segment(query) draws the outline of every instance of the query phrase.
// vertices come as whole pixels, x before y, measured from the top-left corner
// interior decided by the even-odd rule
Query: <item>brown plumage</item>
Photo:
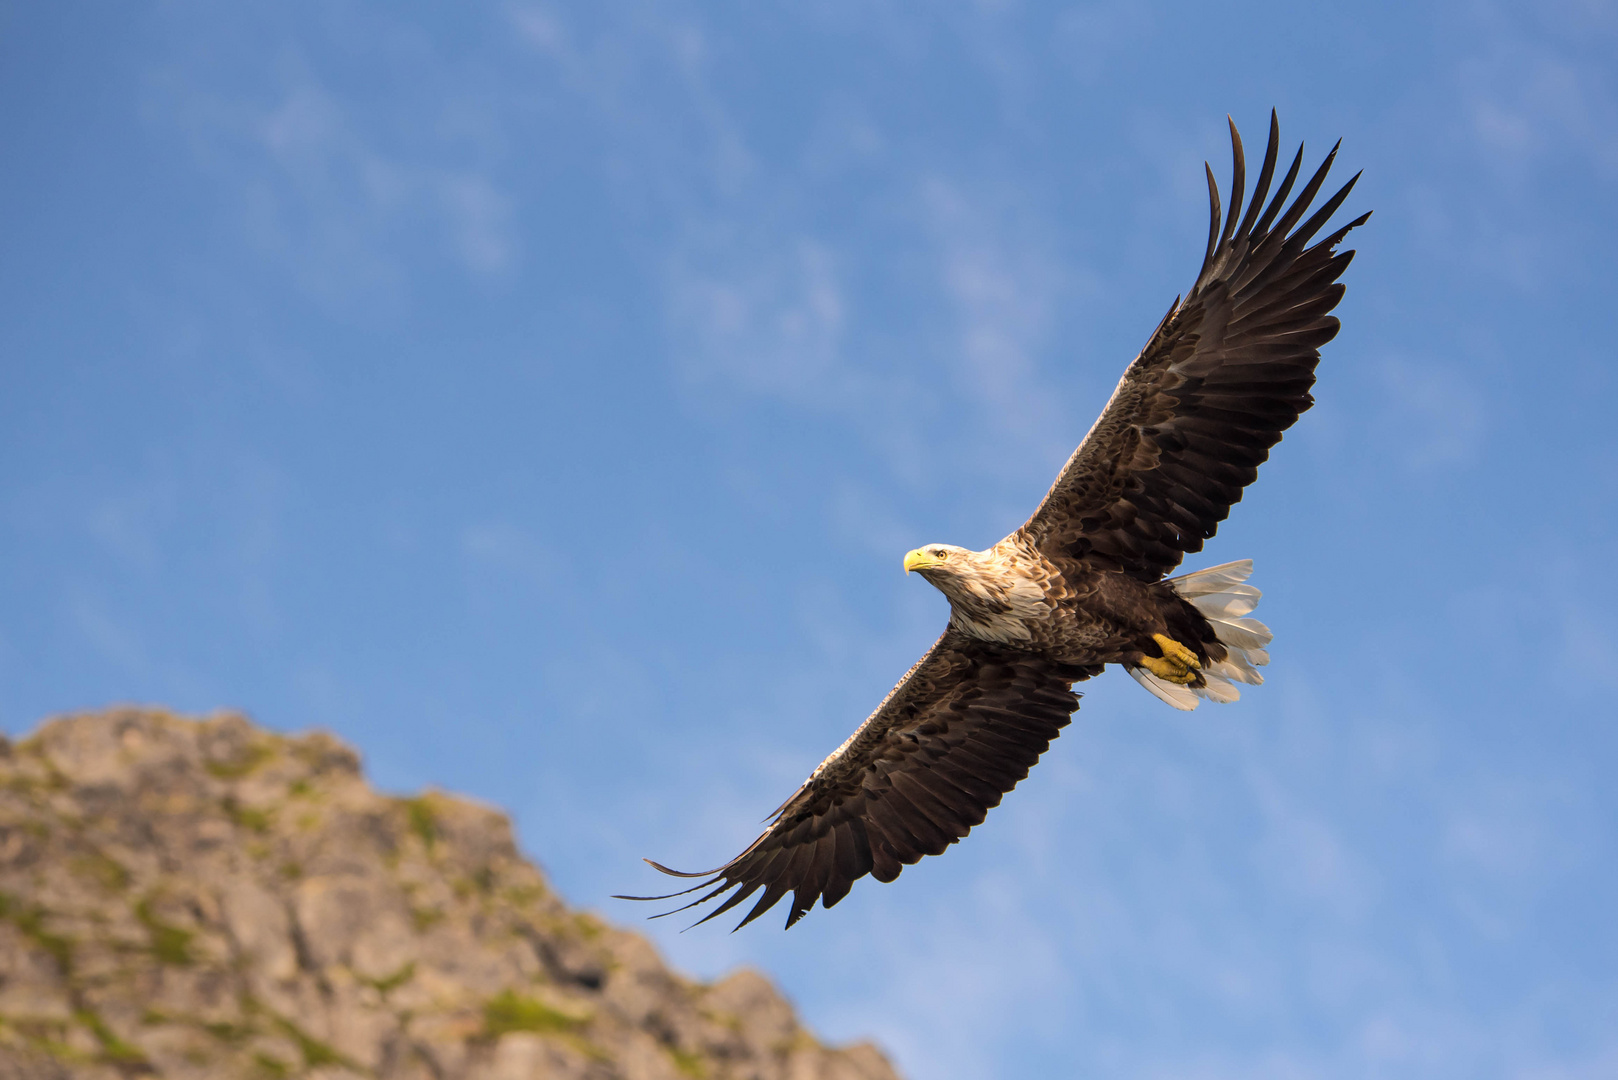
[[[1270,632],[1247,615],[1258,599],[1243,561],[1165,581],[1186,554],[1201,550],[1287,428],[1309,407],[1319,350],[1339,329],[1331,313],[1345,291],[1337,280],[1354,255],[1335,247],[1367,214],[1310,243],[1352,190],[1357,175],[1304,221],[1337,153],[1335,147],[1289,205],[1302,162],[1302,147],[1267,205],[1279,144],[1278,123],[1272,111],[1268,148],[1244,215],[1245,161],[1234,123],[1231,212],[1222,215],[1217,185],[1209,168],[1210,230],[1203,266],[1190,292],[1172,306],[1027,524],[985,552],[934,544],[906,556],[906,569],[916,569],[951,600],[951,620],[944,633],[846,742],[820,765],[744,852],[715,870],[690,875],[651,863],[666,874],[705,879],[683,893],[626,899],[668,899],[711,887],[686,908],[728,895],[702,922],[757,896],[739,929],[792,892],[788,927],[820,901],[829,909],[866,873],[886,883],[907,866],[960,840],[1025,776],[1079,706],[1071,685],[1117,662],[1168,704],[1190,709],[1199,696],[1234,701],[1236,682],[1257,683]]]

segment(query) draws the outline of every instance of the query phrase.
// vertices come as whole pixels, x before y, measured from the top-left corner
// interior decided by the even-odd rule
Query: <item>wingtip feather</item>
[[[701,872],[684,872],[675,870],[648,858],[642,860],[660,872],[670,876],[685,878],[701,878],[710,877],[720,871],[721,867]]]

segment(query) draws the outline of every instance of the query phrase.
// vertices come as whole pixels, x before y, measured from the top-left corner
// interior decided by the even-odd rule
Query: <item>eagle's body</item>
[[[946,595],[951,604],[950,630],[973,642],[1013,646],[1063,662],[1100,668],[1108,663],[1131,664],[1155,649],[1152,634],[1164,633],[1179,640],[1214,643],[1212,631],[1196,609],[1163,583],[1145,583],[1121,571],[1100,569],[1070,557],[1047,558],[1019,532],[981,553],[936,544],[917,551],[938,554],[916,571]]]
[[[705,878],[697,905],[735,888],[708,919],[764,889],[743,925],[793,892],[788,927],[820,900],[829,908],[865,873],[890,882],[907,865],[960,839],[1022,779],[1079,706],[1071,685],[1118,663],[1152,693],[1177,708],[1192,709],[1202,696],[1226,703],[1239,697],[1235,683],[1258,684],[1271,634],[1248,615],[1259,598],[1245,560],[1170,579],[1166,575],[1213,534],[1282,433],[1308,407],[1319,350],[1337,332],[1338,279],[1352,256],[1335,245],[1368,214],[1309,244],[1354,186],[1353,179],[1304,222],[1336,153],[1335,148],[1292,203],[1286,203],[1301,166],[1302,148],[1271,202],[1265,203],[1277,158],[1279,130],[1272,112],[1268,150],[1253,196],[1243,215],[1244,158],[1233,124],[1234,205],[1224,216],[1210,169],[1211,226],[1204,263],[1192,291],[1173,305],[1034,514],[1024,525],[985,552],[936,543],[907,553],[904,568],[918,572],[948,597],[952,613],[945,632],[847,741],[820,764],[746,851],[715,871],[674,875]]]

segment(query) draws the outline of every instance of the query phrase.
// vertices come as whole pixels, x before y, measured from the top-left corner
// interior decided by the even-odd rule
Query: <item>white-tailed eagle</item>
[[[1367,213],[1311,243],[1354,186],[1358,174],[1306,218],[1337,153],[1336,146],[1289,204],[1302,161],[1302,146],[1270,201],[1280,134],[1272,111],[1267,152],[1252,195],[1243,214],[1244,155],[1234,122],[1231,209],[1222,215],[1217,184],[1209,167],[1210,227],[1204,262],[1190,293],[1174,302],[1031,518],[1011,535],[983,552],[937,543],[909,551],[903,563],[946,594],[952,613],[944,633],[843,745],[821,763],[744,852],[712,872],[682,873],[652,862],[664,874],[706,879],[681,893],[624,899],[668,899],[711,887],[688,908],[730,894],[701,921],[723,914],[763,890],[738,929],[792,893],[788,928],[819,902],[829,909],[866,873],[889,883],[903,868],[962,839],[1025,776],[1079,706],[1071,685],[1118,663],[1155,695],[1176,708],[1237,700],[1237,683],[1258,684],[1271,633],[1248,615],[1259,598],[1246,560],[1166,579],[1186,554],[1201,550],[1288,427],[1309,407],[1320,349],[1340,328],[1331,313],[1345,292],[1338,280],[1354,254],[1336,247]]]

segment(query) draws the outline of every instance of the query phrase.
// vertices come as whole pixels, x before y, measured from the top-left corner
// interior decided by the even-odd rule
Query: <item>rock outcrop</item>
[[[705,985],[670,972],[646,940],[568,908],[517,850],[504,815],[443,793],[388,798],[365,784],[355,753],[327,734],[280,737],[231,714],[193,721],[158,711],[127,709],[53,720],[15,745],[0,738],[0,1080],[317,1077],[392,1080],[513,1080],[548,1077],[648,1080],[888,1080],[896,1074],[869,1044],[834,1050],[817,1043],[766,979],[747,970]]]

